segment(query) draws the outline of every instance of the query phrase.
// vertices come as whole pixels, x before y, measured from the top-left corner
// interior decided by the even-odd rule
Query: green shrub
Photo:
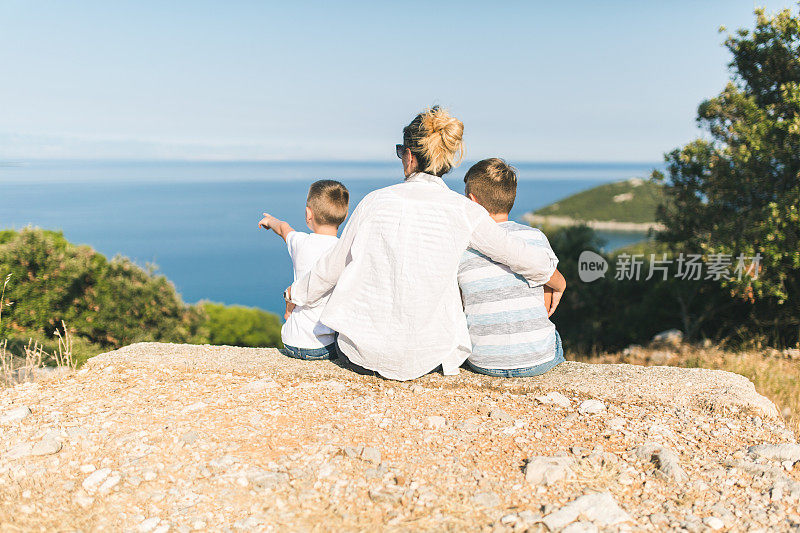
[[[250,347],[264,347],[271,346],[282,347],[280,334],[281,326],[279,318],[275,315],[256,308],[252,308],[241,306],[225,306],[221,304],[210,302],[205,302],[198,304],[208,318],[207,323],[210,344]]]
[[[73,245],[64,238],[63,233],[27,228],[17,232],[4,232],[0,246],[0,273],[12,275],[6,296],[13,304],[5,309],[2,337],[20,337],[19,332],[29,332],[49,336],[63,320],[77,336],[102,347],[117,347],[134,342],[147,340],[158,341],[191,342],[204,340],[201,330],[205,318],[198,310],[184,305],[171,283],[163,276],[144,271],[126,258],[117,257],[110,261],[89,247]]]
[[[109,260],[88,246],[77,246],[67,241],[61,232],[27,228],[20,231],[0,230],[0,274],[4,280],[10,273],[11,279],[6,289],[0,335],[17,353],[32,338],[48,348],[55,344],[54,331],[64,321],[75,340],[76,355],[80,361],[101,352],[135,342],[148,341],[225,344],[241,346],[280,346],[280,321],[277,316],[257,309],[206,303],[191,306],[184,304],[170,281],[162,275],[141,268],[128,259],[119,256]]]
[[[686,340],[693,341],[709,338],[737,345],[745,344],[748,338],[743,329],[750,321],[750,307],[740,300],[731,297],[730,292],[713,280],[692,280],[676,278],[676,263],[672,264],[666,280],[658,273],[648,280],[649,255],[655,252],[658,259],[663,251],[663,244],[650,244],[648,248],[636,248],[636,253],[645,254],[639,280],[616,279],[617,256],[624,250],[611,254],[600,253],[602,243],[593,230],[584,225],[548,230],[548,238],[554,251],[559,258],[559,269],[567,279],[568,287],[552,319],[570,351],[588,353],[595,351],[617,350],[634,343],[645,344],[658,332],[672,328],[683,330]],[[609,268],[604,277],[588,283],[581,282],[578,272],[578,258],[583,250],[591,250],[606,258]]]

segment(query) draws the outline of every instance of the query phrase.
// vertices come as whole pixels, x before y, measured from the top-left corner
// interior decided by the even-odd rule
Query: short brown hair
[[[349,199],[349,192],[343,184],[337,181],[331,180],[320,180],[315,182],[310,186],[307,198],[307,205],[311,210],[317,224],[339,226],[346,218],[348,213]]]
[[[472,166],[467,172],[464,179],[465,185],[465,194],[472,194],[480,205],[484,207],[491,214],[502,214],[509,213],[513,207],[515,201],[517,185],[516,169],[499,158],[489,158],[481,161]]]

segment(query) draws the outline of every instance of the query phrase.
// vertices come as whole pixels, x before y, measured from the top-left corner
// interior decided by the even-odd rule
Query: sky
[[[727,81],[729,56],[718,28],[753,27],[753,7],[797,9],[795,2],[720,0],[656,2],[629,1],[587,2],[329,2],[203,1],[74,1],[0,0],[0,160],[62,159],[317,160],[387,160],[394,157],[394,144],[401,142],[402,127],[426,106],[441,104],[464,122],[467,158],[499,156],[516,161],[661,161],[663,153],[700,135],[695,120],[697,104],[721,91]]]

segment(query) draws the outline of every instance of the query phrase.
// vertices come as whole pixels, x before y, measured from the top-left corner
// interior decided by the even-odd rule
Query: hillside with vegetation
[[[585,222],[597,229],[614,229],[599,226],[596,222],[609,223],[607,222],[641,225],[638,229],[645,230],[656,225],[656,215],[658,206],[664,201],[663,186],[653,181],[636,178],[598,186],[578,193],[541,208],[525,216],[532,222],[553,227],[572,225]]]

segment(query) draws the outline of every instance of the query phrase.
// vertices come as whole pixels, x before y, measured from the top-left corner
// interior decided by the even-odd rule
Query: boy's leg
[[[561,363],[565,361],[563,347],[559,333],[556,330],[555,349],[555,356],[553,360],[532,367],[511,369],[487,369],[474,366],[467,359],[467,362],[473,371],[483,374],[496,377],[529,377],[542,375]]]
[[[551,370],[560,363],[565,362],[563,347],[560,335],[556,330],[555,349],[555,356],[553,360],[536,366],[523,369],[515,369],[513,372],[513,377],[528,377],[541,375]]]
[[[501,369],[488,369],[476,366],[471,363],[467,360],[466,362],[470,369],[474,372],[489,376],[496,377],[513,377],[511,370]]]
[[[284,349],[279,350],[285,355],[294,358],[304,360],[320,360],[335,358],[335,353],[332,345],[321,348],[311,349],[296,348],[291,346],[285,345]]]

